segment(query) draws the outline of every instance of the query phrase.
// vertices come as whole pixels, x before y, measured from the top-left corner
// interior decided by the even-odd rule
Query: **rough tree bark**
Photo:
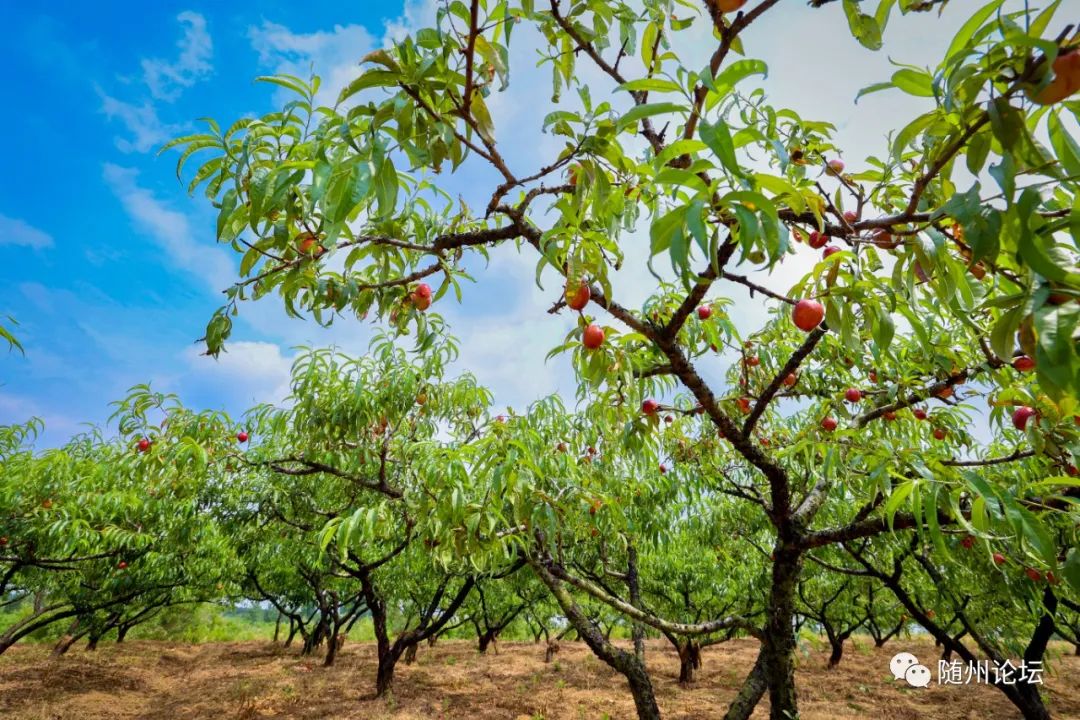
[[[798,717],[797,696],[794,677],[796,644],[793,623],[795,612],[795,592],[801,569],[802,559],[799,551],[779,544],[774,551],[774,559],[763,647],[765,672],[768,683],[771,720],[792,720]]]
[[[684,685],[694,683],[696,671],[701,667],[701,648],[700,643],[692,639],[683,638],[678,642],[677,649],[680,661],[680,670],[679,683]]]
[[[642,604],[638,566],[638,556],[635,544],[630,543],[627,548],[627,565],[626,582],[629,594],[629,602],[635,607],[640,609]],[[632,634],[635,654],[643,663],[645,656],[645,633],[644,626],[639,622],[633,622],[632,627]]]
[[[723,720],[748,720],[768,688],[765,667],[765,657],[764,648],[759,653],[753,666],[738,693],[731,703],[725,715]]]
[[[560,581],[540,562],[533,561],[532,565],[540,578],[553,594],[568,620],[595,655],[626,678],[630,687],[639,720],[660,720],[661,716],[656,700],[650,677],[643,662],[633,653],[626,652],[612,645],[599,629],[584,613]]]
[[[438,633],[458,610],[473,588],[476,579],[468,577],[449,604],[432,623],[445,590],[448,579],[436,594],[422,618],[419,627],[402,632],[391,644],[388,629],[386,606],[379,594],[370,571],[362,569],[355,573],[360,580],[365,601],[372,618],[378,658],[375,697],[381,697],[392,689],[395,667],[407,648],[423,641]]]

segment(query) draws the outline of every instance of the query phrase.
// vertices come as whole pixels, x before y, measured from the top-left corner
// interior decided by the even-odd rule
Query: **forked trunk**
[[[700,645],[697,641],[682,639],[677,647],[680,663],[680,675],[679,680],[680,684],[690,684],[694,682],[696,671],[700,668],[701,662],[701,650]]]
[[[638,720],[661,720],[661,715],[657,704],[650,677],[644,664],[635,654],[622,650],[610,643],[601,630],[587,617],[561,582],[543,564],[532,564],[538,575],[555,597],[568,620],[595,655],[626,678],[635,704]]]
[[[493,631],[489,631],[481,634],[478,638],[478,650],[480,654],[486,654],[489,647],[493,647],[496,655],[498,654],[497,645],[497,632]]]
[[[384,653],[380,653],[378,664],[376,683],[376,697],[382,697],[392,689],[396,664],[401,657],[402,651],[399,647],[394,646]]]

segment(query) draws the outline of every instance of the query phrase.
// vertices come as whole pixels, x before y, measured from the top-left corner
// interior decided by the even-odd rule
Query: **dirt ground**
[[[49,659],[47,645],[18,645],[0,658],[0,718],[7,720],[188,720],[193,719],[254,720],[259,718],[397,720],[458,719],[565,720],[634,718],[632,701],[622,678],[598,661],[582,643],[563,642],[555,663],[543,663],[543,646],[526,643],[501,643],[498,654],[478,655],[472,642],[444,641],[434,648],[423,646],[414,665],[399,665],[393,697],[371,699],[375,666],[373,644],[346,644],[336,667],[325,669],[320,658],[298,656],[297,652],[258,642],[193,645],[130,641],[122,645],[104,644],[93,654],[78,647],[59,660]],[[930,642],[900,639],[877,651],[862,641],[848,651],[840,667],[827,672],[824,651],[808,647],[800,654],[797,681],[804,720],[871,717],[875,720],[1001,720],[1020,717],[999,691],[983,685],[936,686],[918,690],[893,681],[887,665],[895,652],[913,652],[936,673],[936,655]],[[665,720],[720,718],[756,656],[756,642],[739,640],[706,649],[697,681],[690,688],[677,685],[678,661],[665,642],[651,642],[646,655]],[[1057,648],[1053,674],[1045,677],[1046,696],[1054,718],[1080,720],[1080,660]],[[753,718],[767,718],[767,701],[762,701]]]

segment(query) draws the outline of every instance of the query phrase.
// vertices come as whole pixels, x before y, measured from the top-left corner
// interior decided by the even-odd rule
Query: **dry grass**
[[[336,719],[391,720],[452,719],[571,720],[634,717],[632,703],[623,679],[600,662],[582,644],[564,642],[556,662],[544,664],[542,645],[501,643],[498,655],[479,656],[470,642],[444,642],[433,649],[423,647],[414,666],[399,665],[394,695],[378,700],[370,698],[375,666],[373,645],[347,643],[335,668],[323,669],[320,659],[304,657],[261,642],[190,645],[134,641],[123,645],[104,645],[92,654],[76,648],[63,658],[51,661],[45,646],[17,646],[0,658],[0,717],[9,720],[177,720]],[[875,720],[1002,720],[1019,717],[1001,693],[987,686],[949,686],[915,689],[892,682],[887,663],[893,653],[907,649],[925,660],[936,657],[931,643],[904,639],[877,651],[865,646],[850,649],[839,669],[825,670],[825,653],[808,647],[800,657],[797,678],[804,720],[871,717]],[[720,718],[754,659],[757,645],[751,641],[736,641],[707,649],[697,683],[685,689],[677,684],[678,663],[666,643],[651,643],[647,657],[665,719]],[[1055,661],[1056,673],[1046,677],[1047,696],[1054,718],[1080,720],[1080,657],[1064,656]],[[767,718],[767,702],[763,702],[753,717]]]

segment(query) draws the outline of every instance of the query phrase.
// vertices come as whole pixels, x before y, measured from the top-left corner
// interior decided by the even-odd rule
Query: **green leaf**
[[[884,509],[884,513],[890,528],[892,528],[894,517],[900,506],[904,503],[915,487],[915,480],[909,479],[895,487],[886,504]]]
[[[686,210],[685,206],[679,206],[654,221],[650,226],[651,254],[654,256],[668,250],[671,245],[672,239],[676,234],[681,234]]]
[[[1080,549],[1073,547],[1068,550],[1063,567],[1063,576],[1076,593],[1080,593]]]
[[[642,78],[629,81],[618,86],[615,90],[622,90],[630,92],[645,91],[668,92],[681,92],[683,89],[678,84],[666,79],[653,77],[654,78]]]
[[[967,146],[966,155],[966,164],[969,171],[974,175],[979,175],[987,159],[991,146],[991,135],[984,130],[977,133],[972,137]]]
[[[883,352],[887,351],[893,339],[895,332],[895,324],[890,314],[886,311],[875,312],[873,327],[873,335],[876,347],[879,352]]]
[[[1013,225],[1019,225],[1020,235],[1017,242],[1020,255],[1029,266],[1045,278],[1056,281],[1067,282],[1080,286],[1080,275],[1073,269],[1058,262],[1051,256],[1050,245],[1053,241],[1053,237],[1039,232],[1033,232],[1029,224],[1040,202],[1040,198],[1037,190],[1029,188],[1024,190],[1016,207],[1009,211]]]
[[[656,43],[659,30],[656,22],[649,22],[642,34],[641,47],[641,53],[643,65],[647,69],[652,68],[653,58],[653,48]]]
[[[855,98],[856,105],[860,97],[884,90],[892,89],[896,86],[891,82],[879,82],[860,89]]]
[[[853,36],[865,47],[872,50],[879,50],[882,46],[881,29],[876,19],[861,12],[859,6],[855,0],[844,0],[843,7]]]
[[[1023,117],[1019,110],[1009,104],[1008,97],[999,97],[989,104],[988,110],[993,133],[1005,150],[1010,150],[1025,138],[1027,134],[1025,122]]]
[[[715,154],[725,168],[730,172],[740,177],[745,175],[736,158],[734,145],[727,124],[719,117],[715,123],[710,123],[704,120],[700,121],[700,136]]]
[[[350,214],[353,209],[367,197],[371,189],[374,174],[372,165],[370,161],[365,160],[354,163],[348,175],[337,174],[331,181],[330,186],[324,199],[324,211],[331,223],[343,222]]]
[[[476,121],[478,131],[488,143],[495,143],[494,130],[494,125],[487,107],[480,92],[475,91],[470,106],[470,111],[473,117]]]
[[[0,337],[8,343],[9,347],[9,351],[14,348],[19,350],[21,354],[25,354],[23,347],[12,333],[2,325],[0,325]],[[12,316],[7,316],[8,321],[13,324],[18,324]]]
[[[976,32],[998,9],[1003,4],[1004,0],[994,0],[979,10],[967,20],[954,37],[945,55],[946,62],[965,48]]]
[[[1047,127],[1051,144],[1065,172],[1070,176],[1080,176],[1080,146],[1069,131],[1065,129],[1060,120],[1058,110],[1049,114]]]
[[[649,103],[635,106],[628,111],[619,118],[617,125],[618,130],[622,131],[634,126],[641,120],[653,116],[666,113],[686,113],[686,108],[682,105],[666,102],[659,103]]]
[[[744,79],[752,75],[768,76],[768,67],[766,63],[760,60],[752,59],[743,59],[735,62],[726,67],[721,73],[714,78],[714,83],[717,93],[724,94]]]
[[[990,337],[991,347],[998,356],[1007,358],[1013,356],[1014,340],[1014,335],[1024,316],[1024,309],[1020,307],[1015,307],[1002,315],[994,325]]]
[[[312,203],[318,204],[325,194],[332,170],[332,166],[324,160],[319,160],[316,164],[312,171],[312,176],[309,193]]]
[[[341,104],[362,90],[377,87],[391,87],[398,84],[400,77],[398,73],[385,70],[369,70],[350,82],[340,93],[337,102]]]
[[[391,158],[387,155],[377,174],[375,180],[375,192],[378,205],[379,217],[385,217],[395,212],[399,187],[398,176]]]
[[[1055,399],[1070,391],[1075,393],[1080,384],[1080,361],[1073,335],[1080,322],[1080,307],[1071,302],[1059,306],[1046,303],[1035,312],[1034,324],[1037,342],[1036,357],[1040,387]]]
[[[1015,510],[1019,515],[1024,536],[1044,562],[1051,567],[1057,567],[1057,548],[1043,522],[1030,511],[1016,503],[1010,497],[1006,496],[1006,507],[1015,506]]]
[[[907,68],[904,68],[894,73],[892,77],[892,82],[896,87],[909,94],[914,96],[925,97],[933,97],[932,77],[926,73]]]
[[[298,78],[288,75],[277,75],[273,76],[258,76],[255,81],[277,85],[290,90],[309,100],[311,99],[311,94],[306,84]]]

